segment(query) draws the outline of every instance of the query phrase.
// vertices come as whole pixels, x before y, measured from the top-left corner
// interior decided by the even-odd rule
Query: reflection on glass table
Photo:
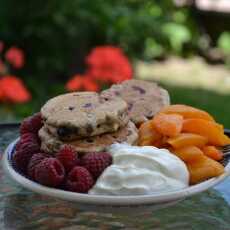
[[[123,213],[98,212],[95,210],[84,210],[72,202],[64,201],[45,196],[40,195],[24,189],[18,185],[4,174],[2,168],[0,168],[0,178],[1,176],[0,193],[1,198],[0,201],[0,229],[61,229],[65,230],[76,229],[179,229],[203,229],[228,230],[230,225],[230,190],[228,189],[230,185],[230,178],[226,179],[225,181],[214,188],[200,194],[184,200],[178,203],[173,206],[155,211],[141,212]],[[18,136],[18,125],[2,125],[0,128],[1,157],[6,146],[14,139]]]

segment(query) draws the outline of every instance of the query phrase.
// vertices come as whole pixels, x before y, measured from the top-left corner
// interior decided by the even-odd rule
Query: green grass
[[[214,92],[198,89],[182,88],[178,87],[174,87],[166,85],[163,85],[169,92],[171,99],[171,103],[174,104],[185,104],[197,107],[206,111],[213,115],[214,117],[217,121],[225,126],[225,128],[230,128],[230,95],[222,95]]]

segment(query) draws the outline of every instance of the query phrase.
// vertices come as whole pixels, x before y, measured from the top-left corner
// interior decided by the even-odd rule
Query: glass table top
[[[86,229],[93,230],[99,229],[103,230],[112,229],[124,229],[131,230],[135,229],[146,230],[144,229],[169,230],[174,229],[178,230],[191,229],[197,230],[201,229],[218,230],[230,230],[230,177],[214,188],[202,193],[186,199],[178,203],[173,206],[155,211],[132,213],[98,213],[92,210],[83,210],[72,202],[68,202],[37,194],[22,188],[15,182],[5,175],[2,169],[2,165],[0,165],[0,229],[3,230],[31,229],[36,230],[47,230],[52,229],[71,230],[75,229],[80,230]],[[14,124],[7,124],[5,125],[0,125],[0,150],[1,156],[6,146],[14,139],[18,136],[18,125]]]

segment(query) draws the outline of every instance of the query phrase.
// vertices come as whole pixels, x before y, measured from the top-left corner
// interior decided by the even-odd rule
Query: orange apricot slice
[[[202,150],[206,156],[213,159],[214,160],[218,161],[222,159],[223,159],[223,153],[218,149],[214,146],[204,146],[204,148]]]
[[[185,119],[183,123],[182,132],[186,132],[198,134],[207,138],[208,138],[208,143],[212,145],[218,146],[222,146],[228,144],[230,144],[230,139],[226,136],[224,135],[222,126],[214,122],[201,119]]]
[[[139,137],[138,144],[141,146],[149,145],[153,145],[153,143],[161,139],[162,137],[162,135],[158,133],[155,129],[153,125],[153,121],[151,120],[148,121],[143,123],[142,123],[139,129]]]
[[[226,135],[224,134],[222,135],[223,141],[225,144],[225,145],[230,143],[230,138]]]
[[[171,137],[177,136],[181,132],[183,124],[183,118],[181,115],[175,114],[164,114],[160,113],[156,115],[155,116],[153,119],[153,124],[156,129],[160,134]]]
[[[178,149],[174,149],[173,152],[173,153],[186,163],[198,161],[203,158],[204,154],[203,153],[198,147],[194,146],[185,146],[187,147],[183,147]]]
[[[187,168],[189,172],[190,176],[190,184],[196,184],[208,179],[214,177],[218,176],[224,173],[224,166],[218,162],[204,155],[202,159],[201,160],[190,163],[187,164]]]
[[[165,107],[159,112],[166,114],[178,114],[182,115],[185,119],[190,118],[197,118],[206,120],[210,121],[214,121],[214,119],[210,114],[205,111],[193,107],[186,105],[180,104],[176,104],[174,105],[170,105],[166,107]]]
[[[168,143],[175,148],[180,148],[188,146],[194,146],[201,147],[205,146],[205,145],[208,141],[209,140],[205,137],[197,134],[189,133],[180,133],[178,136],[171,138],[168,139],[167,142]]]

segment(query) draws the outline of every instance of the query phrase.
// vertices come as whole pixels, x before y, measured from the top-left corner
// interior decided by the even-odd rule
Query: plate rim
[[[52,197],[59,198],[65,200],[77,202],[83,204],[99,205],[114,206],[124,206],[147,205],[151,205],[170,202],[183,199],[196,194],[204,191],[220,183],[230,175],[230,162],[226,165],[225,169],[225,173],[219,176],[220,177],[215,177],[200,183],[183,189],[177,190],[170,192],[165,192],[154,194],[149,195],[127,196],[120,196],[92,195],[73,192],[63,190],[44,186],[27,178],[20,174],[14,169],[10,163],[8,158],[10,153],[11,155],[14,150],[14,148],[19,138],[17,138],[8,145],[4,153],[2,162],[3,164],[3,170],[15,181],[23,187],[34,192]]]

